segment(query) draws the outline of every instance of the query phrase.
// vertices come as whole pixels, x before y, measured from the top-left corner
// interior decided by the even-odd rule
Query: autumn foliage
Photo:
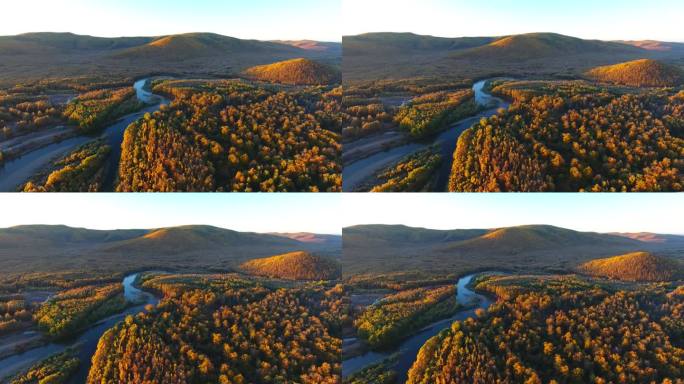
[[[641,59],[622,63],[598,67],[592,69],[585,74],[594,80],[637,87],[665,87],[676,86],[684,83],[684,71],[674,66],[666,64],[656,60],[648,59]]]
[[[426,342],[421,349],[410,371],[407,383],[416,384],[461,382],[476,383],[523,383],[530,384],[553,383],[679,383],[684,375],[682,341],[684,298],[678,291],[669,292],[664,288],[644,288],[631,291],[613,291],[589,285],[575,279],[561,277],[549,286],[543,283],[540,288],[513,285],[509,299],[500,300],[478,318],[455,322],[451,327]],[[485,287],[498,284],[495,277],[493,281],[480,283],[479,289],[507,291],[506,285],[494,289]]]
[[[579,266],[578,270],[589,275],[604,277],[621,280],[636,281],[669,281],[684,278],[684,267],[679,261],[665,257],[656,255],[646,252],[635,252],[607,258],[592,260]]]
[[[332,124],[330,115],[336,112],[320,113],[310,98],[323,97],[317,90],[294,93],[268,90],[230,81],[206,82],[178,82],[160,83],[154,90],[175,98],[171,104],[129,126],[125,133],[119,172],[118,191],[338,191],[341,187],[339,153],[341,149],[337,134],[325,128],[321,124]]]
[[[517,89],[500,91],[518,97],[509,109],[479,122],[460,136],[455,150],[449,187],[450,191],[680,191],[684,189],[684,140],[680,135],[684,117],[683,98],[665,93],[623,94],[600,91],[572,83],[568,86],[551,84],[544,89],[533,92]]]
[[[341,73],[336,69],[330,66],[307,59],[302,58],[298,58],[249,68],[244,73],[249,77],[259,80],[292,85],[325,85],[339,83],[341,80]]]
[[[148,280],[143,284],[155,286],[166,295],[159,305],[148,313],[127,317],[125,321],[106,332],[100,340],[87,383],[153,382],[174,383],[202,382],[223,383],[267,383],[288,382],[333,384],[339,381],[341,341],[330,333],[335,331],[334,319],[339,319],[339,315],[334,314],[340,291],[333,288],[328,290],[321,287],[269,289],[229,275],[197,276],[189,275]]]
[[[311,254],[307,252],[299,251],[270,257],[251,260],[242,264],[240,269],[250,274],[261,276],[291,280],[329,280],[339,278],[341,274],[341,269],[339,263],[329,258]]]

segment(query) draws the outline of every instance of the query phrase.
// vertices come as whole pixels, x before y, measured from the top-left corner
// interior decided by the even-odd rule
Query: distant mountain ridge
[[[80,269],[89,267],[107,270],[127,270],[133,268],[171,268],[180,269],[209,268],[229,270],[250,259],[301,250],[315,252],[339,258],[342,246],[333,242],[317,243],[305,242],[279,235],[236,231],[212,226],[194,225],[152,229],[110,230],[95,230],[62,226],[28,225],[0,229],[0,270],[12,272],[63,269],[73,268]],[[25,262],[32,259],[32,263]]]
[[[341,59],[341,44],[332,42],[302,41],[265,41],[235,38],[214,33],[189,33],[159,36],[125,37],[99,37],[66,33],[39,32],[10,36],[0,36],[0,61],[5,64],[0,74],[0,80],[15,82],[27,78],[34,79],[49,76],[75,76],[108,74],[135,77],[157,72],[235,75],[248,67],[296,58],[312,58],[328,63],[338,63]]]
[[[645,58],[671,61],[680,63],[684,53],[684,44],[680,43],[652,41],[608,41],[585,39],[555,33],[543,32],[501,36],[469,37],[441,37],[408,33],[378,32],[343,37],[343,70],[346,81],[410,78],[415,77],[442,77],[479,78],[505,75],[522,77],[533,75],[539,78],[558,76],[579,76],[592,67]]]
[[[437,230],[396,225],[360,225],[343,228],[344,254],[343,261],[343,274],[348,275],[374,273],[408,272],[417,270],[437,272],[480,269],[484,267],[539,271],[543,270],[570,271],[580,263],[599,257],[606,257],[628,252],[654,250],[674,253],[681,256],[684,249],[684,236],[662,236],[662,242],[647,242],[615,234],[576,231],[549,225],[528,225],[489,229]]]

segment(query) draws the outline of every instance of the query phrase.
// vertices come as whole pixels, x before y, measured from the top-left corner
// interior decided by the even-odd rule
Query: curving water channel
[[[83,332],[75,339],[62,343],[51,343],[16,354],[0,360],[0,383],[5,378],[15,374],[21,370],[27,368],[31,365],[52,355],[63,351],[70,347],[76,348],[78,357],[82,360],[78,370],[70,379],[69,383],[77,383],[81,384],[85,382],[91,365],[91,359],[96,350],[98,342],[102,334],[129,315],[134,315],[145,310],[147,304],[158,305],[159,298],[150,293],[137,288],[134,284],[138,276],[138,272],[127,276],[122,281],[125,298],[130,302],[136,304],[119,313],[103,319]]]
[[[457,293],[455,299],[461,305],[468,306],[468,309],[463,310],[448,318],[435,322],[417,332],[390,351],[380,352],[370,351],[358,356],[342,361],[342,376],[346,377],[370,365],[379,363],[397,352],[398,356],[394,369],[398,372],[398,382],[403,383],[407,380],[407,373],[415,360],[420,349],[426,341],[451,325],[454,321],[467,319],[469,317],[475,317],[475,311],[480,308],[485,310],[493,303],[490,299],[469,289],[468,286],[473,278],[481,273],[465,275],[457,281]]]
[[[446,191],[451,167],[451,162],[458,138],[464,130],[470,127],[484,117],[489,117],[495,114],[499,108],[507,108],[511,104],[500,98],[491,95],[484,90],[485,85],[494,78],[477,81],[472,87],[476,103],[487,108],[474,116],[461,120],[453,124],[449,128],[433,138],[430,142],[411,143],[404,145],[398,146],[345,165],[343,172],[343,191],[352,191],[361,185],[366,180],[373,176],[376,172],[393,164],[411,154],[427,148],[438,143],[444,160],[437,177],[436,191]]]
[[[104,139],[112,148],[110,165],[108,169],[104,187],[105,191],[113,191],[121,152],[121,146],[125,129],[132,123],[148,113],[156,111],[163,104],[168,104],[169,100],[159,95],[154,94],[146,89],[146,84],[152,79],[146,78],[135,82],[133,86],[136,91],[136,95],[139,101],[146,103],[148,106],[138,111],[120,118],[114,123],[106,128],[98,136],[77,136],[44,146],[36,150],[27,153],[20,157],[7,161],[0,169],[0,192],[11,192],[52,161],[57,157],[64,155],[82,145],[99,137]]]

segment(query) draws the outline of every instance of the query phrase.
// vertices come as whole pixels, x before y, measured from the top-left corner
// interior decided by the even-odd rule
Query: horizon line
[[[243,233],[272,234],[299,233],[307,233],[321,235],[327,235],[342,236],[342,233],[331,233],[321,232],[301,231],[293,230],[278,232],[271,231],[267,232],[262,232],[250,230],[238,230],[211,224],[187,224],[145,228],[141,227],[119,228],[94,228],[83,226],[74,226],[66,224],[40,224],[37,223],[33,224],[19,224],[2,227],[0,229],[8,229],[22,227],[42,226],[47,227],[65,227],[73,229],[82,229],[96,231],[136,230],[155,230],[171,228],[190,227],[202,227],[200,226],[210,227]]]
[[[542,31],[518,33],[514,33],[495,35],[463,35],[449,36],[437,35],[426,33],[421,33],[409,31],[394,31],[380,30],[378,31],[370,31],[353,34],[343,34],[341,38],[359,36],[369,34],[411,34],[419,36],[453,39],[460,38],[480,38],[485,37],[498,38],[502,38],[510,36],[514,36],[536,34],[553,34],[587,40],[595,40],[611,42],[634,41],[651,41],[673,43],[679,43],[684,44],[684,39],[677,41],[653,39],[654,38],[630,39],[607,40],[595,38],[584,38],[558,32]]]
[[[259,39],[253,38],[237,37],[217,32],[197,31],[171,33],[154,35],[126,35],[106,36],[91,34],[84,34],[68,31],[29,31],[13,34],[6,34],[0,35],[0,37],[14,37],[33,34],[69,34],[77,36],[100,38],[106,39],[129,38],[158,38],[172,36],[195,34],[211,34],[243,40],[250,40],[270,42],[287,41],[311,41],[325,43],[342,43],[341,40],[342,36],[340,36],[340,41],[326,40],[318,40],[310,38],[284,39]]]
[[[511,228],[529,226],[549,226],[573,231],[580,232],[590,232],[604,234],[617,234],[621,233],[623,234],[646,233],[665,235],[684,236],[684,233],[670,233],[647,231],[642,230],[640,231],[614,231],[604,232],[589,230],[582,230],[550,224],[521,224],[515,225],[484,228],[480,227],[458,228],[449,228],[445,229],[441,228],[432,228],[421,226],[414,226],[406,224],[368,223],[363,224],[356,224],[345,226],[342,229],[361,226],[402,226],[417,229],[423,229],[439,231],[466,230],[492,230],[506,228]]]

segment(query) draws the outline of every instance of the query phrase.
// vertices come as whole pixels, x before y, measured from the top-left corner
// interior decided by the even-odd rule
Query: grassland
[[[64,33],[31,33],[21,35],[0,37],[0,56],[3,66],[0,84],[10,84],[44,78],[106,75],[113,77],[137,78],[154,74],[184,74],[188,75],[229,77],[237,75],[247,68],[300,57],[313,59],[334,65],[339,63],[341,56],[341,47],[339,43],[319,43],[297,46],[297,42],[277,42],[245,40],[209,33],[192,33],[151,37],[137,37],[105,38]]]
[[[102,231],[56,226],[24,226],[0,230],[0,268],[5,276],[17,276],[28,273],[49,273],[86,270],[93,274],[108,274],[148,269],[181,270],[228,271],[233,270],[246,260],[301,250],[313,252],[326,256],[340,257],[339,238],[322,242],[303,242],[272,234],[245,233],[209,226],[188,226],[142,230]],[[25,261],[28,257],[33,261],[30,266]],[[25,243],[33,246],[27,250]]]
[[[401,226],[365,225],[344,228],[344,256],[342,260],[342,267],[345,278],[362,280],[370,284],[379,285],[444,278],[454,278],[465,273],[489,270],[532,271],[543,273],[572,272],[580,264],[596,258],[637,251],[649,251],[668,256],[681,256],[682,240],[680,236],[657,242],[645,242],[618,235],[575,231],[551,226],[525,226],[491,229],[447,230],[434,230]]]

